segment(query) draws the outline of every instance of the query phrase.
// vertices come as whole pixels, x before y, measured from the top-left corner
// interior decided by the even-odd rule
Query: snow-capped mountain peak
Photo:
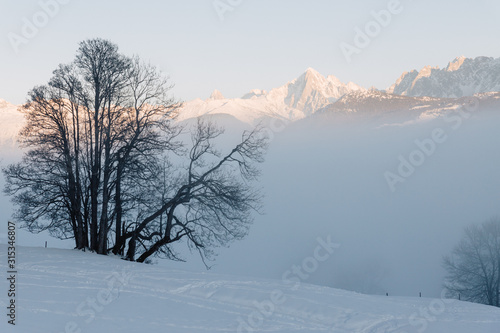
[[[439,68],[438,66],[434,67],[430,66],[425,66],[425,67],[421,69],[421,70],[418,74],[417,79],[419,78],[426,77],[430,77],[432,73],[433,70],[439,70]]]
[[[257,89],[253,89],[248,93],[241,97],[241,99],[250,99],[262,96],[267,94],[267,91],[265,90]]]
[[[313,68],[310,67],[306,69],[306,71],[300,76],[305,76],[311,78],[316,78],[320,79],[325,77],[317,71]]]
[[[225,99],[225,98],[221,92],[219,90],[215,89],[212,93],[209,98],[209,100],[221,100]]]
[[[311,114],[323,107],[334,102],[339,98],[349,92],[356,91],[365,90],[365,89],[353,83],[346,84],[342,83],[339,79],[332,75],[325,77],[314,69],[308,68],[304,73],[297,78],[289,82],[282,87],[271,90],[270,95],[277,99],[283,98],[284,103],[290,107],[302,111],[306,116]]]
[[[467,58],[465,56],[461,56],[456,58],[454,58],[456,59],[449,63],[446,69],[446,71],[454,71],[458,70],[462,66],[464,62]]]

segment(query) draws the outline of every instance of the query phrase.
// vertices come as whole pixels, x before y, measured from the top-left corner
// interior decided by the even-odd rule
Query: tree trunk
[[[91,169],[91,179],[90,183],[91,193],[91,249],[94,251],[98,251],[98,201],[99,184],[100,162],[100,122],[99,118],[100,104],[100,96],[99,91],[100,91],[98,79],[95,79],[96,87],[95,86],[96,93],[94,103],[95,110],[94,108],[93,126],[94,124],[93,133],[94,139],[92,168]]]
[[[122,231],[123,227],[122,222],[123,207],[122,209],[121,187],[121,183],[123,171],[122,161],[120,160],[117,170],[116,182],[115,195],[115,220],[116,218],[115,227],[115,245],[112,252],[116,255],[123,255],[124,248],[125,244],[125,240],[122,236]]]

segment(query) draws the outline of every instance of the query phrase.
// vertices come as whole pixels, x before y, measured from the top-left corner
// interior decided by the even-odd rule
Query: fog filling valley
[[[441,267],[442,257],[448,254],[459,240],[464,226],[499,215],[498,199],[500,192],[500,150],[500,139],[497,126],[499,116],[494,111],[480,110],[458,123],[442,118],[405,122],[374,118],[345,119],[339,116],[318,115],[293,123],[279,122],[265,125],[272,139],[259,184],[265,195],[262,215],[255,214],[255,222],[244,240],[232,244],[230,248],[219,249],[219,256],[211,264],[213,272],[280,279],[295,266],[300,267],[312,257],[320,239],[329,239],[339,245],[327,260],[318,262],[301,273],[300,281],[372,294],[412,296],[440,297],[445,272]],[[73,242],[52,239],[46,234],[34,235],[21,231],[18,240],[19,245],[42,246],[46,240],[50,247],[73,247]],[[205,267],[195,252],[190,254],[183,243],[176,248],[189,260],[185,263],[158,260],[159,264],[187,270],[205,271]],[[214,119],[221,125],[229,128],[227,135],[231,140],[237,139],[241,129],[249,127],[228,116]],[[411,156],[422,159],[411,174],[399,175],[402,160],[409,161]],[[2,167],[19,157],[12,148],[4,147],[2,151]],[[9,199],[2,194],[0,208],[9,217],[13,211]],[[388,171],[404,180],[390,185],[386,179]],[[437,130],[441,141],[429,144]],[[427,144],[428,152],[423,151],[416,141]]]

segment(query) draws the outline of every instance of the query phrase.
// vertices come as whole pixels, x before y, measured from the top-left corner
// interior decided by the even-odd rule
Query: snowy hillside
[[[310,67],[308,70],[299,77],[278,88],[273,89],[268,92],[263,90],[255,89],[238,99],[227,99],[216,89],[207,100],[198,99],[185,103],[180,115],[181,120],[208,114],[216,114],[225,113],[231,115],[244,122],[251,123],[262,118],[269,117],[293,120],[301,119],[312,114],[321,108],[334,102],[345,94],[356,91],[364,91],[365,89],[351,82],[345,84],[332,75],[325,77]]]
[[[387,92],[400,95],[415,96],[448,97],[457,97],[468,96],[478,93],[500,91],[500,58],[495,59],[488,57],[466,58],[462,56],[449,63],[445,69],[440,69],[437,67],[426,66],[420,71],[405,72]]]
[[[165,267],[143,265],[77,251],[20,247],[18,251],[18,271],[16,307],[17,318],[15,327],[8,325],[5,319],[1,321],[0,332],[34,333],[39,332],[117,332],[125,333],[152,332],[198,333],[203,332],[296,332],[387,333],[391,332],[466,333],[496,333],[500,324],[500,309],[455,300],[372,296],[300,283],[245,278],[204,273],[193,273],[173,270]],[[6,271],[6,245],[0,245],[1,270]],[[0,304],[3,309],[7,308],[6,297],[1,297]],[[2,279],[1,288],[7,291],[7,279]]]

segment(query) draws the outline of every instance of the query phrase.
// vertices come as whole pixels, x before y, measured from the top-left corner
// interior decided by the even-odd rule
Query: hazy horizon
[[[418,2],[405,0],[397,1],[362,1],[353,6],[348,3],[321,1],[310,3],[299,1],[276,1],[271,4],[264,1],[233,1],[230,7],[215,7],[220,1],[161,2],[152,1],[145,4],[128,1],[100,3],[94,0],[83,3],[67,0],[57,0],[57,6],[52,5],[56,0],[29,1],[4,3],[4,11],[9,13],[0,24],[4,52],[0,70],[6,79],[0,83],[0,97],[14,104],[23,103],[29,90],[35,86],[46,83],[57,64],[71,62],[80,41],[89,38],[100,37],[114,41],[125,54],[137,54],[168,73],[175,86],[173,92],[176,98],[187,101],[197,98],[207,98],[214,89],[218,89],[227,98],[238,98],[252,89],[269,89],[278,87],[297,77],[310,66],[324,75],[334,75],[344,82],[351,81],[366,88],[386,89],[404,72],[414,69],[419,70],[426,65],[444,67],[456,57],[500,56],[500,46],[495,22],[500,10],[500,4],[484,0],[473,3],[465,1]],[[352,53],[349,62],[340,48],[343,42],[355,46],[356,28],[365,29],[382,12],[391,6],[396,8],[389,18],[380,18],[382,25],[372,33],[368,45],[358,49],[359,53]],[[34,31],[24,27],[37,22]]]

